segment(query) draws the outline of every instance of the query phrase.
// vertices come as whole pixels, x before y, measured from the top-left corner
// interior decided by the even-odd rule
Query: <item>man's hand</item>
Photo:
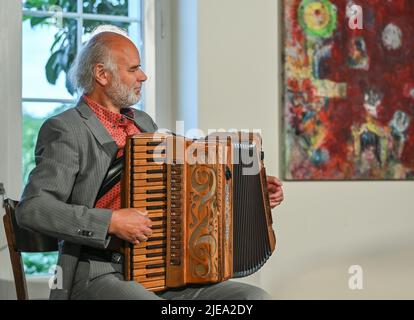
[[[281,204],[281,203],[284,199],[283,191],[282,186],[282,182],[277,178],[273,176],[267,176],[267,186],[269,194],[270,204],[270,205],[272,209]]]
[[[152,234],[152,226],[151,221],[148,217],[146,211],[142,211],[137,209],[130,208],[128,209],[122,209],[113,211],[108,233],[116,236],[133,244],[138,244],[147,240]]]

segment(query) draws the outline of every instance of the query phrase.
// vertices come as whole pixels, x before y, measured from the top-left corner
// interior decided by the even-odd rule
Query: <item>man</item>
[[[154,132],[158,127],[146,113],[129,108],[140,100],[142,84],[148,79],[140,67],[140,57],[137,48],[127,36],[118,30],[111,29],[93,36],[79,54],[71,71],[74,86],[84,94],[77,106],[46,121],[40,131],[36,148],[36,167],[31,173],[17,211],[17,218],[20,225],[61,240],[58,265],[61,269],[62,288],[52,290],[50,299],[261,299],[270,297],[262,290],[255,287],[230,281],[215,285],[164,292],[158,295],[146,290],[139,283],[124,281],[122,258],[111,250],[120,245],[120,239],[133,243],[145,241],[152,235],[151,222],[145,212],[134,209],[121,209],[119,183],[96,202],[96,197],[110,165],[114,159],[122,155],[127,136],[141,132]],[[280,181],[273,177],[267,177],[272,207],[279,205],[283,198]]]

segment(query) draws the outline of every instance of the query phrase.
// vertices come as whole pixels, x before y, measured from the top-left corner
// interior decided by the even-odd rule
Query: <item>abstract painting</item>
[[[283,0],[284,31],[283,36],[283,66],[284,176],[286,180],[414,180],[414,0]]]

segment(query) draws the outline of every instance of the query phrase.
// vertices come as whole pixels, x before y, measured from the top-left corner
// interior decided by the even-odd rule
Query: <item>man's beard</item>
[[[134,87],[129,87],[121,82],[119,76],[115,73],[111,86],[107,89],[107,93],[108,97],[112,100],[113,104],[121,109],[130,107],[138,103],[141,97],[140,93],[136,94],[134,91]]]

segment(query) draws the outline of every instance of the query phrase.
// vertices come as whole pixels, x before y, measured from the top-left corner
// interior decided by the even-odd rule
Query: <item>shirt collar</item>
[[[129,120],[134,121],[134,112],[132,108],[122,108],[119,113],[118,113],[111,111],[89,97],[83,94],[83,98],[85,102],[92,110],[98,117],[100,120],[104,119],[108,121],[113,124],[115,124],[121,122],[125,115]]]

